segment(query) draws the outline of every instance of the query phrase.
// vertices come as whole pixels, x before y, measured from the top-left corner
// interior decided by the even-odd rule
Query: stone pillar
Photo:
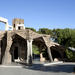
[[[47,47],[48,54],[49,56],[50,62],[53,62],[53,60],[51,52],[50,47]]]
[[[1,62],[1,38],[0,40],[0,64]]]
[[[27,40],[27,64],[32,64],[32,40]]]
[[[10,35],[10,34],[7,33],[7,44],[4,57],[3,56],[2,64],[11,64],[12,61],[11,56],[10,50],[12,43],[12,39]]]

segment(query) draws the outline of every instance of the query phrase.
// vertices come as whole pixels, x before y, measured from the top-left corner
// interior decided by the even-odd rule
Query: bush
[[[66,55],[69,61],[75,61],[75,52],[74,52],[70,50],[66,49],[65,53],[66,51]]]

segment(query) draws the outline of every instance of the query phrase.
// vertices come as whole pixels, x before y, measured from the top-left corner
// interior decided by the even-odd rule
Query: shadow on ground
[[[67,64],[58,65],[48,66],[44,66],[41,64],[34,64],[31,66],[27,66],[29,67],[23,66],[23,68],[31,70],[39,71],[50,72],[61,72],[72,73],[75,66],[74,64],[70,64],[66,65]]]

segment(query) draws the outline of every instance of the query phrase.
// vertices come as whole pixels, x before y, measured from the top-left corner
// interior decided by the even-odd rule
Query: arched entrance
[[[33,58],[34,61],[39,61],[44,62],[46,58],[47,57],[43,55],[46,50],[46,46],[44,41],[42,37],[38,37],[40,38],[33,39],[33,45],[38,49],[34,49],[33,56],[34,60]],[[36,53],[37,54],[34,53],[35,51]]]
[[[62,59],[61,55],[58,51],[54,50],[51,50],[52,57],[54,61],[60,61]]]
[[[40,58],[40,52],[38,46],[34,45],[32,45],[32,50],[33,56],[33,60],[39,60]]]
[[[23,38],[16,34],[15,34],[11,37],[13,38],[12,41],[13,41],[12,44],[10,51],[12,58],[12,62],[20,62],[18,63],[22,62],[25,62],[27,58],[27,44],[26,39]]]
[[[15,47],[14,52],[14,60],[17,59],[18,59],[18,47]]]
[[[11,50],[12,54],[12,62],[19,62],[20,61],[19,57],[20,59],[20,54],[19,56],[20,50],[18,44],[16,42],[16,46],[14,43],[12,46],[12,52]]]

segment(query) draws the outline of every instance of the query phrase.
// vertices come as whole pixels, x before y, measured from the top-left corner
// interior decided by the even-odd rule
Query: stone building
[[[3,64],[11,64],[13,62],[17,61],[17,60],[21,62],[24,62],[28,64],[32,64],[33,57],[32,52],[32,45],[34,45],[38,46],[40,53],[40,58],[43,59],[42,56],[41,50],[43,49],[47,50],[48,56],[50,61],[53,62],[53,58],[51,52],[50,47],[53,47],[53,44],[55,47],[55,45],[59,46],[59,45],[50,41],[50,35],[40,34],[37,33],[32,31],[33,30],[27,29],[25,29],[24,25],[24,21],[25,20],[21,19],[15,18],[17,19],[13,19],[12,24],[12,26],[7,25],[6,27],[6,31],[0,31],[0,63]],[[62,59],[64,57],[63,52],[64,54],[64,50],[62,48],[59,52],[59,50],[55,50],[58,51],[60,55],[59,58],[61,55]],[[6,24],[8,23],[6,22],[2,19],[0,19],[0,22],[4,22]],[[11,26],[11,30],[7,30],[10,28]]]

